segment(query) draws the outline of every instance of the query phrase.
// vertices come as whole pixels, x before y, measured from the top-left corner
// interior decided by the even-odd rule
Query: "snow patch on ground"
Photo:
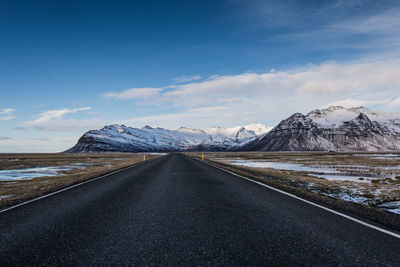
[[[156,155],[163,156],[161,155],[166,155],[169,153],[154,152],[150,152],[152,153],[139,153],[137,154],[144,155]]]
[[[381,175],[375,174],[370,171],[370,168],[366,168],[366,166],[344,165],[307,165],[291,163],[279,162],[264,161],[254,160],[243,160],[239,159],[231,160],[225,160],[223,161],[229,164],[249,167],[258,168],[270,168],[282,170],[304,172],[308,172],[310,176],[330,180],[340,180],[356,182],[361,183],[370,183],[373,179],[394,178],[394,174],[392,175],[388,173]],[[346,169],[357,170],[357,173],[350,173],[343,171]],[[397,169],[400,167],[382,167],[382,169],[390,170],[391,169]]]
[[[4,199],[12,197],[14,195],[3,195],[1,196],[0,197],[0,201],[4,200]]]
[[[59,172],[66,171],[76,169],[83,169],[91,165],[93,165],[89,163],[72,163],[68,165],[59,166],[41,167],[30,168],[18,169],[0,170],[0,181],[8,181],[23,180],[27,180],[47,176],[56,176],[63,175]]]
[[[394,201],[392,202],[387,202],[379,205],[377,206],[385,210],[393,213],[400,214],[400,201]]]

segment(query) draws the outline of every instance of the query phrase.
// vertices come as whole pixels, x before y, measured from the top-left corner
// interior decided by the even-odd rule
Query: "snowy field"
[[[210,160],[247,168],[255,170],[262,173],[266,176],[284,179],[303,188],[325,195],[350,201],[378,207],[394,213],[400,214],[400,153],[288,153],[262,153],[258,152],[246,153],[238,153],[206,153],[206,158]]]
[[[84,169],[93,165],[90,163],[72,163],[68,165],[54,166],[42,167],[28,168],[18,169],[0,170],[0,181],[10,181],[21,180],[32,179],[40,177],[47,177],[63,175],[62,171],[63,172],[72,170],[77,169]],[[107,166],[112,166],[111,164]]]

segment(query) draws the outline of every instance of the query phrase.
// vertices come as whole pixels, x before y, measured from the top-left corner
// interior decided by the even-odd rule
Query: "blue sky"
[[[396,1],[341,0],[323,1],[271,1],[245,0],[200,1],[0,1],[0,152],[55,152],[70,148],[87,129],[101,128],[104,124],[121,123],[134,127],[149,125],[174,129],[182,125],[195,128],[206,128],[216,125],[229,127],[257,122],[272,126],[294,112],[304,112],[332,105],[358,106],[363,105],[375,109],[400,112],[400,3]]]

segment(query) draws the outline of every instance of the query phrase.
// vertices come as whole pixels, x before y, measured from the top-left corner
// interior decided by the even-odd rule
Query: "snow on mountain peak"
[[[244,128],[248,131],[253,132],[253,134],[258,135],[265,134],[267,133],[273,129],[273,127],[269,127],[259,123],[255,123],[244,126]]]
[[[352,120],[359,116],[361,113],[368,117],[371,121],[375,121],[380,123],[384,125],[394,132],[400,133],[400,112],[392,112],[374,111],[362,106],[361,107],[347,108],[339,106],[333,106],[325,109],[317,110],[312,111],[305,116],[312,120],[320,126],[320,127],[327,128],[337,127],[344,123],[344,122]]]
[[[244,127],[239,126],[231,128],[213,127],[205,130],[182,127],[176,130],[170,130],[157,127],[157,128],[146,126],[140,129],[128,127],[124,125],[115,124],[103,127],[101,130],[92,130],[86,133],[81,137],[76,146],[70,149],[69,152],[85,152],[108,151],[130,152],[145,151],[175,151],[194,150],[198,149],[203,150],[226,150],[233,149],[258,137],[254,132],[246,130]],[[269,128],[262,125],[258,125],[260,129]]]

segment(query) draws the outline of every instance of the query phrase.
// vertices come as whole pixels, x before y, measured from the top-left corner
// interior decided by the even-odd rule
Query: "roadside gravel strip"
[[[399,239],[305,202],[226,172],[182,154],[171,154],[75,187],[0,213],[0,266],[34,266],[38,265],[61,266],[147,265],[190,266],[216,265],[229,266],[296,266],[300,265],[369,266],[396,266],[400,261],[400,243]]]

